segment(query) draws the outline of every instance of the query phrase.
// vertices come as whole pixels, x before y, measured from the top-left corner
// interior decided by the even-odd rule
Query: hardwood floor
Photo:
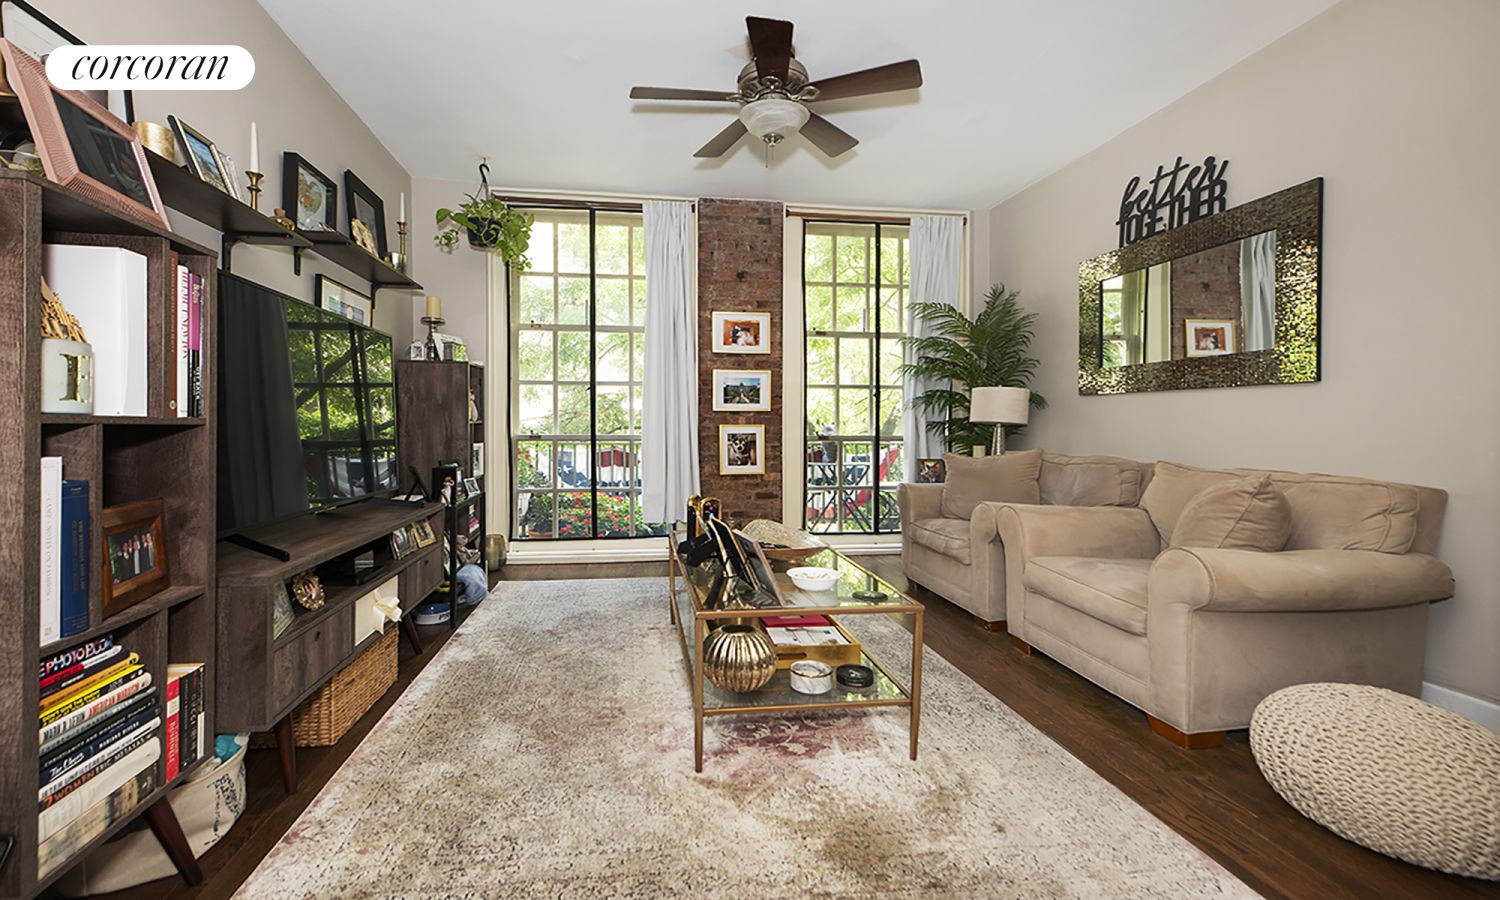
[[[1210,750],[1182,751],[1151,733],[1144,714],[1038,653],[1028,657],[1015,650],[1007,634],[981,631],[966,612],[918,586],[909,592],[926,605],[924,646],[944,657],[1072,754],[1268,898],[1322,900],[1500,898],[1500,884],[1450,876],[1402,863],[1344,840],[1301,816],[1274,793],[1255,767],[1245,731],[1230,732],[1223,747]],[[294,795],[283,794],[275,750],[251,750],[247,759],[247,810],[226,837],[200,859],[206,881],[191,889],[176,877],[101,896],[113,900],[219,900],[230,897],[450,634],[447,625],[420,628],[427,652],[418,658],[403,639],[398,684],[335,747],[298,749],[299,791]],[[665,563],[506,566],[494,580],[637,577],[667,574]],[[908,589],[897,555],[857,557],[858,561],[898,587]]]

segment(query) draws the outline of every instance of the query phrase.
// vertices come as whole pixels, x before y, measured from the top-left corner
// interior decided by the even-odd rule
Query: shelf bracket
[[[225,272],[232,272],[232,251],[235,245],[242,240],[241,236],[235,233],[225,232],[221,238],[221,255],[222,267]]]
[[[294,267],[294,274],[300,276],[302,272],[302,255],[306,248],[298,247],[293,247]]]

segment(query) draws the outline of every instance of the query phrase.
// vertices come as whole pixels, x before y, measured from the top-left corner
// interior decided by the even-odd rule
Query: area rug
[[[668,619],[665,578],[502,583],[458,630],[234,896],[248,900],[362,898],[757,898],[1249,898],[1259,896],[929,650],[924,657],[919,760],[910,761],[905,709],[720,717],[707,720],[704,772],[694,773],[692,704],[676,632]],[[850,616],[842,620],[868,648],[905,679],[910,635],[883,616]]]

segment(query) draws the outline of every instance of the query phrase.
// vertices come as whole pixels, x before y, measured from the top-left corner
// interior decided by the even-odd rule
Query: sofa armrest
[[[1160,539],[1146,511],[1135,507],[1075,507],[985,503],[980,506],[996,508],[1000,536],[1007,548],[1008,563],[1017,563],[1031,558],[1047,556],[1073,556],[1111,558],[1154,558],[1160,550]]]
[[[1190,610],[1245,613],[1266,612],[1339,611],[1391,608],[1444,599],[1454,595],[1454,581],[1450,568],[1426,553],[1393,554],[1361,550],[1312,550],[1272,552],[1199,548],[1175,548],[1162,553],[1152,566],[1148,591],[1150,608],[1172,603]]]
[[[943,484],[927,484],[901,483],[897,489],[897,497],[903,527],[912,522],[930,518],[937,518],[941,516],[941,501],[943,488]]]

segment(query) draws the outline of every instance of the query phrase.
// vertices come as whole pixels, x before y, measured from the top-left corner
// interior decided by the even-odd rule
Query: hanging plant
[[[518,271],[526,271],[530,264],[526,254],[534,216],[511,208],[501,199],[492,195],[487,180],[488,164],[480,163],[481,180],[479,192],[465,195],[465,202],[456,209],[441,208],[436,211],[436,225],[448,225],[434,236],[435,244],[449,249],[455,245],[461,232],[466,232],[471,246],[497,251],[505,263]]]

